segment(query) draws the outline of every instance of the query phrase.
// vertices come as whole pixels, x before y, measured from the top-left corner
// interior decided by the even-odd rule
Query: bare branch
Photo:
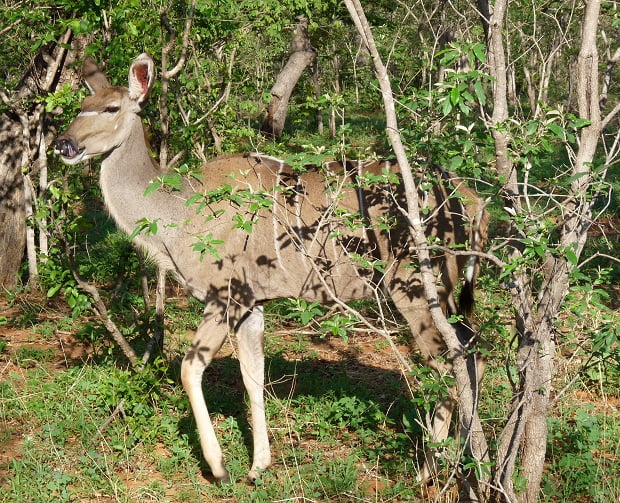
[[[185,64],[189,39],[189,35],[193,19],[196,4],[196,0],[192,0],[186,20],[182,39],[181,50],[181,54],[176,64],[172,69],[168,70],[166,66],[163,66],[162,74],[162,78],[169,79],[177,75]],[[174,30],[170,25],[166,15],[162,14],[161,21],[168,32],[170,37],[169,43],[166,46],[162,51],[167,57],[173,49],[176,36]]]
[[[58,232],[59,238],[63,241],[65,248],[65,254],[68,260],[71,271],[79,288],[90,296],[94,304],[95,311],[106,328],[123,352],[133,366],[137,366],[139,360],[134,350],[108,315],[107,309],[101,297],[97,288],[84,280],[79,273],[72,254],[69,244],[62,233]]]
[[[372,33],[359,0],[345,0],[345,4],[358,30],[372,57],[375,73],[380,85],[385,111],[387,133],[399,164],[406,196],[407,214],[411,235],[417,251],[424,293],[434,322],[448,348],[448,356],[452,363],[457,382],[460,425],[466,433],[465,441],[471,451],[474,458],[481,462],[488,462],[488,449],[477,410],[478,394],[478,384],[475,377],[471,375],[467,357],[467,349],[457,336],[454,328],[448,321],[442,310],[429,252],[425,249],[426,239],[420,216],[420,205],[417,188],[399,132],[394,100],[387,70],[383,63],[376,47]],[[483,480],[487,478],[484,472],[480,474]]]
[[[604,118],[601,123],[601,129],[604,129],[613,119],[620,111],[620,103],[619,103],[615,105],[615,106]]]
[[[597,258],[601,257],[615,262],[620,263],[620,258],[610,255],[598,252],[597,252],[591,256],[583,261],[578,265],[578,269],[582,267],[589,262]]]
[[[161,80],[162,88],[159,105],[162,133],[159,155],[160,161],[160,169],[165,170],[168,165],[168,147],[169,125],[168,95],[169,83],[170,79],[177,75],[185,63],[189,38],[189,33],[193,19],[194,9],[195,11],[196,0],[192,0],[186,21],[181,46],[181,54],[177,63],[172,69],[168,70],[168,58],[175,46],[176,38],[176,33],[170,24],[166,14],[162,11],[161,18],[161,22],[169,35],[169,41],[162,49],[162,76]]]

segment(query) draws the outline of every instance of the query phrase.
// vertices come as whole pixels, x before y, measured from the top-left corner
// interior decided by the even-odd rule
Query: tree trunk
[[[23,173],[40,153],[40,142],[45,141],[41,131],[44,109],[37,97],[51,91],[58,85],[67,51],[66,46],[72,37],[69,29],[60,39],[58,43],[45,47],[32,63],[15,92],[9,94],[6,90],[0,90],[0,97],[10,111],[0,117],[0,287],[11,288],[16,285],[26,243],[26,196]],[[32,192],[32,198],[36,197],[36,192]]]
[[[499,438],[494,482],[497,489],[494,500],[533,503],[539,500],[548,434],[546,425],[554,372],[555,342],[554,325],[569,287],[570,270],[575,266],[575,258],[571,262],[564,253],[556,254],[548,253],[540,268],[543,274],[543,283],[535,293],[531,289],[533,272],[513,273],[511,281],[519,346],[516,362],[520,381],[514,387],[510,416]],[[558,250],[571,250],[578,259],[584,246],[592,219],[593,189],[594,180],[591,173],[591,165],[602,130],[598,96],[598,59],[596,41],[600,0],[589,0],[586,5],[582,28],[582,38],[577,67],[577,99],[580,117],[589,120],[591,124],[581,129],[579,147],[573,166],[571,187],[562,214],[567,216],[561,224]],[[518,187],[505,184],[504,189],[506,203],[516,215],[523,212],[518,199]],[[516,494],[513,485],[517,456],[521,467],[520,475],[526,482],[525,491]],[[515,234],[516,228],[510,233],[515,239],[514,258],[521,256],[518,238],[521,232],[527,234],[528,228]],[[506,146],[496,142],[496,151]],[[523,194],[527,195],[527,185],[523,184]],[[504,0],[497,0],[495,8]],[[491,31],[496,26],[491,22]]]
[[[281,138],[286,118],[289,99],[295,86],[305,69],[312,64],[316,57],[316,50],[311,46],[308,35],[308,20],[301,17],[293,33],[291,54],[287,63],[278,76],[274,85],[271,90],[272,99],[268,107],[266,115],[261,127],[261,132],[276,139]]]
[[[401,138],[398,126],[395,103],[387,70],[380,57],[363,10],[358,0],[345,0],[345,4],[358,30],[372,57],[375,73],[379,82],[385,109],[386,121],[386,131],[399,164],[406,196],[406,215],[410,228],[411,236],[415,244],[425,296],[427,300],[434,324],[440,333],[448,349],[446,357],[451,361],[457,389],[456,398],[459,409],[459,423],[463,436],[465,447],[481,467],[489,462],[489,451],[478,412],[478,372],[472,370],[475,366],[474,357],[457,336],[454,326],[449,323],[438,302],[437,281],[431,265],[431,261],[421,217],[420,204],[417,188]],[[465,490],[464,497],[469,501],[485,500],[488,492],[487,476],[484,470],[480,470],[479,475],[480,486],[477,488],[470,485],[470,481],[460,475],[461,490]]]
[[[21,124],[18,118],[4,115],[0,118],[0,276],[0,288],[12,288],[16,285],[25,247],[26,230],[25,211],[25,193],[22,172],[22,140],[23,136]]]

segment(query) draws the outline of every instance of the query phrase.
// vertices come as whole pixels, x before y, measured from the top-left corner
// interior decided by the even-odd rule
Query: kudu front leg
[[[237,328],[238,348],[239,352],[238,356],[243,380],[251,403],[251,417],[253,440],[253,462],[248,477],[251,481],[256,480],[264,470],[270,466],[271,458],[264,404],[264,315],[262,306],[256,306],[242,320]]]
[[[222,345],[228,332],[227,325],[214,317],[204,318],[197,330],[192,346],[184,358],[181,367],[181,381],[189,398],[199,434],[203,455],[209,466],[214,477],[221,481],[229,481],[229,475],[224,465],[223,455],[210,418],[202,388],[202,380],[204,371]]]

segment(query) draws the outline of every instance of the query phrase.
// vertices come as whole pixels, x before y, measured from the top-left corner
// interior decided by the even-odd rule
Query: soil
[[[69,332],[57,331],[44,337],[37,334],[32,324],[25,329],[15,325],[15,320],[19,320],[22,314],[21,310],[8,301],[6,297],[0,295],[0,383],[10,375],[13,383],[19,385],[20,380],[25,380],[25,374],[28,370],[29,366],[28,362],[17,363],[20,348],[40,350],[44,353],[49,369],[59,371],[66,369],[78,362],[86,361],[92,353],[92,349],[89,343],[79,340]],[[6,479],[2,468],[19,454],[21,444],[24,440],[19,425],[0,423],[0,485]],[[36,323],[53,322],[59,320],[59,314],[67,310],[66,305],[52,302],[37,296],[32,296],[25,300],[27,305],[36,306],[47,306],[37,315]]]

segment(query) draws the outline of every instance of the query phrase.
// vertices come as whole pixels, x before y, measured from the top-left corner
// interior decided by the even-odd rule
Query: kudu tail
[[[481,252],[486,244],[488,233],[489,217],[485,207],[487,203],[459,177],[451,173],[443,167],[434,163],[433,167],[447,184],[460,196],[462,217],[467,230],[470,251]],[[459,296],[456,314],[460,314],[466,317],[472,313],[475,301],[474,292],[480,264],[480,256],[470,255],[466,260],[461,272],[464,277],[464,283]]]

